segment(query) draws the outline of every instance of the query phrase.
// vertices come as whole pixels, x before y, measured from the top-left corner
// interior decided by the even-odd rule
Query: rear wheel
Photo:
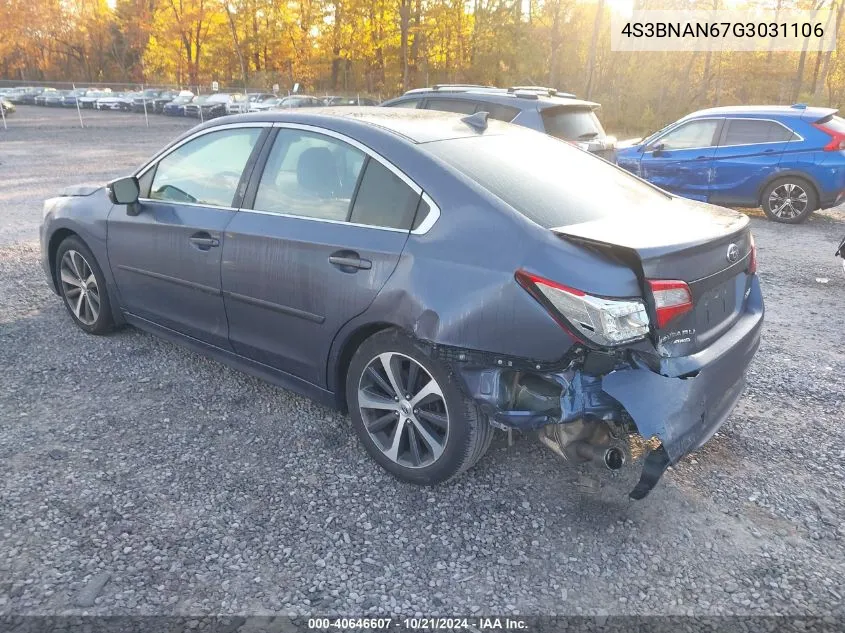
[[[818,197],[813,186],[804,179],[797,177],[784,177],[774,181],[765,188],[761,197],[761,205],[765,214],[772,220],[778,222],[795,224],[803,222],[810,214],[818,208]]]
[[[493,430],[472,399],[463,393],[458,379],[444,363],[431,357],[408,336],[396,330],[385,330],[367,339],[356,352],[350,364],[346,384],[347,401],[354,428],[371,457],[386,470],[401,480],[416,484],[432,485],[444,482],[472,467],[485,453],[491,442]]]

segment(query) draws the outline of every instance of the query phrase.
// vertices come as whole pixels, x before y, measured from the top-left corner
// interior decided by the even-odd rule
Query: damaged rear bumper
[[[522,380],[529,373],[518,369],[458,367],[469,391],[495,426],[525,430],[536,429],[549,424],[568,424],[577,420],[622,422],[632,420],[637,432],[644,440],[658,439],[661,445],[646,456],[640,481],[630,496],[639,499],[648,494],[668,467],[707,442],[725,421],[741,396],[745,383],[745,373],[760,343],[764,309],[758,278],[752,278],[744,312],[730,329],[710,346],[690,356],[658,359],[641,357],[632,352],[630,362],[599,375],[591,375],[577,367],[554,373],[535,368],[535,376],[561,386],[554,403],[550,396],[528,399],[531,406],[502,406],[508,392],[508,381]],[[516,373],[524,377],[519,379],[508,378]]]

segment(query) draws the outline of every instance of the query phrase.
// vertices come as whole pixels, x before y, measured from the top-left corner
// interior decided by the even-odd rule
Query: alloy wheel
[[[384,352],[373,358],[367,365],[359,380],[358,391],[358,404],[364,425],[370,437],[381,452],[393,462],[408,468],[420,468],[429,466],[439,459],[445,448],[449,431],[449,417],[442,389],[429,372],[417,361],[400,353]]]
[[[799,185],[792,183],[784,183],[773,190],[769,196],[768,203],[768,207],[772,214],[781,219],[791,219],[799,216],[806,210],[808,203],[808,196],[806,191]]]
[[[81,253],[75,250],[69,250],[64,253],[61,261],[60,272],[62,291],[72,312],[79,321],[87,326],[91,326],[98,320],[101,304],[100,293],[94,273],[90,265]]]

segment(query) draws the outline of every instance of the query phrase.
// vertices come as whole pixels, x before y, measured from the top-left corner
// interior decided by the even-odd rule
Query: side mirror
[[[140,189],[137,177],[131,176],[114,180],[107,185],[108,189],[109,198],[113,204],[129,205],[137,202],[140,194]]]
[[[110,201],[114,204],[127,205],[127,215],[137,215],[141,211],[138,207],[138,201],[140,193],[140,189],[137,177],[131,176],[114,180],[107,185],[107,188]]]

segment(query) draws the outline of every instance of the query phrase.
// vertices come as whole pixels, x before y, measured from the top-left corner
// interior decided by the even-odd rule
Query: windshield
[[[561,139],[586,141],[591,139],[603,137],[605,133],[598,118],[593,110],[589,108],[581,108],[577,109],[565,106],[545,108],[542,113],[545,129],[548,134]]]
[[[533,132],[512,132],[504,135],[467,137],[427,143],[421,146],[471,179],[544,228],[560,227],[620,215],[629,215],[644,206],[665,202],[668,195],[614,165],[551,137]]]

